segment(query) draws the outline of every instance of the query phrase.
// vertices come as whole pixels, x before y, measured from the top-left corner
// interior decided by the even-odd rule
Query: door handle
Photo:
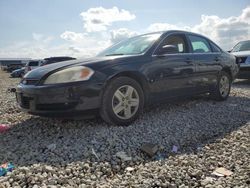
[[[214,61],[218,62],[219,60],[219,58],[217,57],[215,57]]]
[[[191,64],[193,62],[192,59],[188,58],[185,60],[186,63]]]

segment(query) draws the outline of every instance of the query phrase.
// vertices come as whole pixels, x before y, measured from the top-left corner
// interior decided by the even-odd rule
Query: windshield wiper
[[[115,56],[124,55],[126,54],[119,53],[116,53],[112,54],[108,54],[104,56]]]

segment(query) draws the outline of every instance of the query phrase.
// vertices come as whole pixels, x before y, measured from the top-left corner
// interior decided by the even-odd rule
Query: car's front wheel
[[[106,122],[117,125],[128,125],[135,121],[141,113],[143,109],[144,103],[144,96],[143,91],[139,83],[133,79],[126,77],[118,77],[111,81],[105,89],[102,100],[102,104],[101,106],[100,113],[102,117]]]
[[[227,72],[222,71],[218,77],[217,83],[215,87],[210,93],[212,98],[219,101],[226,100],[228,97],[230,93],[232,81],[231,82],[231,78]]]

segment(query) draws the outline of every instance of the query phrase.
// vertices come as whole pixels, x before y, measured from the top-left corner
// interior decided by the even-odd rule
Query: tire
[[[222,71],[219,75],[218,77],[216,86],[210,91],[210,95],[212,99],[219,101],[223,101],[227,99],[230,93],[231,88],[232,80],[230,76],[227,72]]]
[[[125,126],[130,124],[136,120],[143,110],[144,102],[144,96],[143,91],[139,83],[133,79],[128,77],[118,77],[113,80],[108,84],[103,93],[102,102],[100,110],[100,114],[103,120],[110,124],[117,125]]]

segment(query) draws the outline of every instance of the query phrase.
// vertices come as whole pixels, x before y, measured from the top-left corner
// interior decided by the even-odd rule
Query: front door
[[[149,67],[147,68],[148,72],[147,74],[150,84],[150,88],[152,95],[152,99],[162,99],[180,96],[192,94],[194,90],[194,85],[193,81],[195,72],[195,65],[193,61],[192,54],[190,54],[188,48],[186,40],[185,35],[181,34],[174,34],[165,38],[160,44],[154,53],[152,57],[152,62],[148,64]]]

